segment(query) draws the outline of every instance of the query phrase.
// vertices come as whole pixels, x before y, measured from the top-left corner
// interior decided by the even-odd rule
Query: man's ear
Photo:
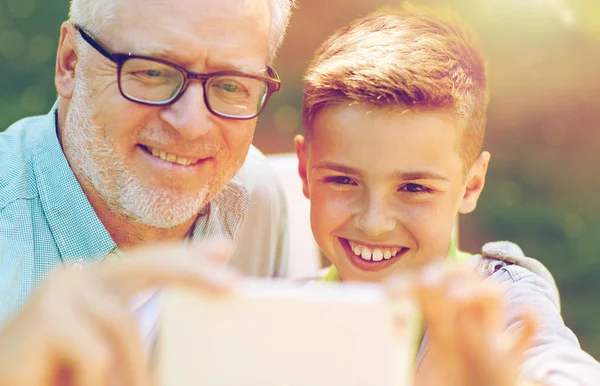
[[[302,180],[302,185],[303,193],[306,198],[310,199],[309,187],[308,186],[306,164],[307,166],[307,143],[305,138],[301,135],[297,135],[294,139],[296,152],[298,160],[298,171],[299,175]]]
[[[480,155],[471,168],[467,176],[467,181],[464,193],[459,206],[459,213],[464,214],[470,213],[476,208],[478,200],[484,187],[486,175],[491,155],[488,151],[483,151]]]
[[[77,32],[74,26],[69,22],[64,22],[61,27],[59,43],[57,54],[55,72],[55,86],[60,97],[67,99],[71,99],[75,86],[75,71],[79,56],[75,38]]]

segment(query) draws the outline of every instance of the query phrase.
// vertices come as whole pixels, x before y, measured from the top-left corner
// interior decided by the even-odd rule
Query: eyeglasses
[[[198,80],[202,82],[204,90],[204,101],[209,111],[219,117],[242,120],[255,118],[262,112],[272,94],[280,89],[280,79],[272,67],[267,67],[267,77],[245,73],[238,71],[225,71],[203,74],[191,72],[175,64],[160,59],[131,54],[111,53],[95,40],[82,28],[75,25],[84,40],[105,57],[115,63],[118,67],[118,82],[120,93],[128,100],[146,105],[157,106],[166,106],[175,102],[183,95],[192,80]]]

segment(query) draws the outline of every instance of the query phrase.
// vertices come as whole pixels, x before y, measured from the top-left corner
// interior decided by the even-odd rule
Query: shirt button
[[[75,271],[80,271],[84,269],[83,264],[79,263],[76,263],[72,265],[71,269]]]

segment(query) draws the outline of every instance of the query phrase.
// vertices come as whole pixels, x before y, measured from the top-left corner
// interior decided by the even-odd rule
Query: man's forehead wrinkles
[[[128,53],[166,60],[185,67],[191,71],[197,71],[201,72],[223,70],[236,70],[249,73],[260,74],[266,72],[266,57],[264,62],[252,61],[245,58],[233,58],[222,53],[215,52],[212,48],[207,45],[203,47],[196,43],[193,49],[185,50],[177,49],[173,47],[155,42],[149,41],[140,41],[136,42],[128,41],[127,44],[128,49],[122,50],[116,49],[115,52],[119,52]],[[225,48],[236,48],[237,46],[233,41],[226,45],[220,44],[219,50]]]
[[[269,0],[127,0],[119,3],[119,18],[99,36],[112,52],[133,54],[166,60],[193,72],[204,73],[228,70],[236,70],[263,76],[270,59],[269,42],[271,18]]]

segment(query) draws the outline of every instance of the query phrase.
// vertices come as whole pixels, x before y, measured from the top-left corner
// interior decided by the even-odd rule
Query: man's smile
[[[140,147],[148,153],[155,157],[168,162],[177,164],[187,166],[198,163],[202,159],[188,156],[174,154],[160,149],[159,148],[140,145]]]

